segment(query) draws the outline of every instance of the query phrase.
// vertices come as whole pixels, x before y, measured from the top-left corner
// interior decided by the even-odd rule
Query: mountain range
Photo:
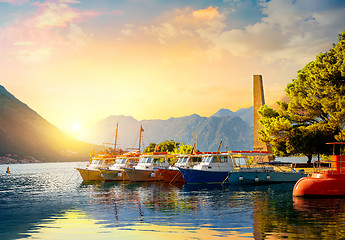
[[[171,140],[190,145],[197,144],[197,149],[201,151],[216,151],[222,139],[221,151],[232,150],[252,150],[254,142],[253,139],[253,107],[248,108],[243,108],[235,112],[225,109],[221,109],[210,117],[202,117],[196,114],[188,116],[176,118],[172,118],[165,120],[145,120],[139,121],[130,116],[110,116],[100,121],[77,138],[77,139],[94,144],[115,143],[115,129],[117,122],[119,127],[118,134],[118,141],[121,148],[132,147],[138,147],[139,141],[139,135],[140,125],[142,125],[144,132],[144,146],[148,146],[151,143],[159,143],[167,140]]]
[[[210,117],[203,117],[196,114],[184,117],[172,118],[165,120],[145,120],[139,121],[130,116],[110,116],[100,121],[75,139],[68,135],[46,120],[24,103],[19,100],[0,85],[0,157],[7,155],[15,156],[19,159],[32,158],[42,161],[76,161],[88,159],[90,150],[99,150],[101,145],[108,143],[113,147],[116,123],[119,125],[118,140],[121,148],[138,147],[140,125],[144,128],[142,148],[152,143],[158,143],[169,140],[191,145],[196,144],[199,151],[216,151],[222,139],[221,151],[230,150],[253,150],[253,108],[242,108],[235,112],[222,108]]]
[[[50,123],[33,110],[10,93],[2,86],[0,84],[0,156],[15,156],[19,159],[33,158],[39,161],[69,161],[84,160],[89,158],[89,153],[95,146],[77,140],[71,137]]]

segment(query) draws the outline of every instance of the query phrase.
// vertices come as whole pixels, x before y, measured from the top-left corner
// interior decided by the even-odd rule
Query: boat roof
[[[229,151],[228,153],[231,155],[236,155],[248,157],[246,156],[272,156],[273,154],[272,152],[266,151]]]

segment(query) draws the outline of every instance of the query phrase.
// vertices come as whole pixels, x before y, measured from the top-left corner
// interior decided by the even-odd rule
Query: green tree
[[[179,149],[179,147],[180,143],[178,142],[173,141],[175,140],[167,140],[158,144],[159,150],[157,151],[163,152],[174,153],[175,151],[175,149]]]
[[[150,143],[148,147],[147,146],[143,152],[145,153],[154,152],[155,149],[157,144],[155,143]]]
[[[173,140],[167,140],[165,141],[160,143],[159,142],[158,147],[156,143],[150,143],[148,147],[144,150],[144,153],[150,152],[154,152],[155,150],[158,152],[163,152],[174,153],[179,150],[179,147],[180,143]]]
[[[339,40],[328,52],[319,54],[314,61],[307,64],[303,69],[299,71],[296,79],[285,88],[290,101],[286,102],[282,101],[278,102],[279,107],[278,112],[264,105],[259,111],[263,128],[259,133],[262,141],[270,143],[275,154],[282,155],[288,155],[301,153],[307,156],[310,163],[312,155],[317,154],[330,154],[329,147],[325,145],[326,142],[338,140],[343,141],[345,113],[345,68],[344,64],[345,50],[345,32],[339,35]]]
[[[192,150],[193,146],[182,143],[180,147],[178,152],[175,153],[186,154],[190,154]]]
[[[175,142],[174,140],[167,140],[165,141],[160,143],[159,142],[158,147],[156,143],[150,143],[148,147],[144,150],[144,153],[153,152],[154,152],[156,148],[157,153],[158,152],[166,152],[174,154],[187,154],[191,153],[192,149],[192,146],[182,143],[181,145],[181,147],[179,142]]]

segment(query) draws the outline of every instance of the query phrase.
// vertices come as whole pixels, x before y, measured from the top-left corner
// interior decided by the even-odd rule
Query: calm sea
[[[276,239],[345,239],[345,199],[292,199],[293,184],[284,184],[249,186],[193,185],[174,185],[162,183],[100,183],[84,184],[75,168],[78,163],[47,163],[43,164],[0,165],[0,239],[107,239],[147,239],[151,240],[162,239]],[[9,165],[11,173],[5,173]]]

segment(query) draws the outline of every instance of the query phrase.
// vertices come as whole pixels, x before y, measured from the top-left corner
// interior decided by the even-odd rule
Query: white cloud
[[[281,59],[290,60],[299,63],[305,61],[321,51],[327,51],[331,46],[332,40],[337,38],[337,34],[344,30],[345,14],[343,14],[345,9],[336,9],[320,10],[317,12],[311,12],[307,9],[309,5],[314,3],[308,1],[276,0],[272,0],[262,4],[264,17],[257,23],[247,26],[243,29],[233,29],[224,31],[217,36],[211,35],[202,37],[208,38],[216,46],[221,48],[229,52],[235,56],[260,57],[267,63]]]

